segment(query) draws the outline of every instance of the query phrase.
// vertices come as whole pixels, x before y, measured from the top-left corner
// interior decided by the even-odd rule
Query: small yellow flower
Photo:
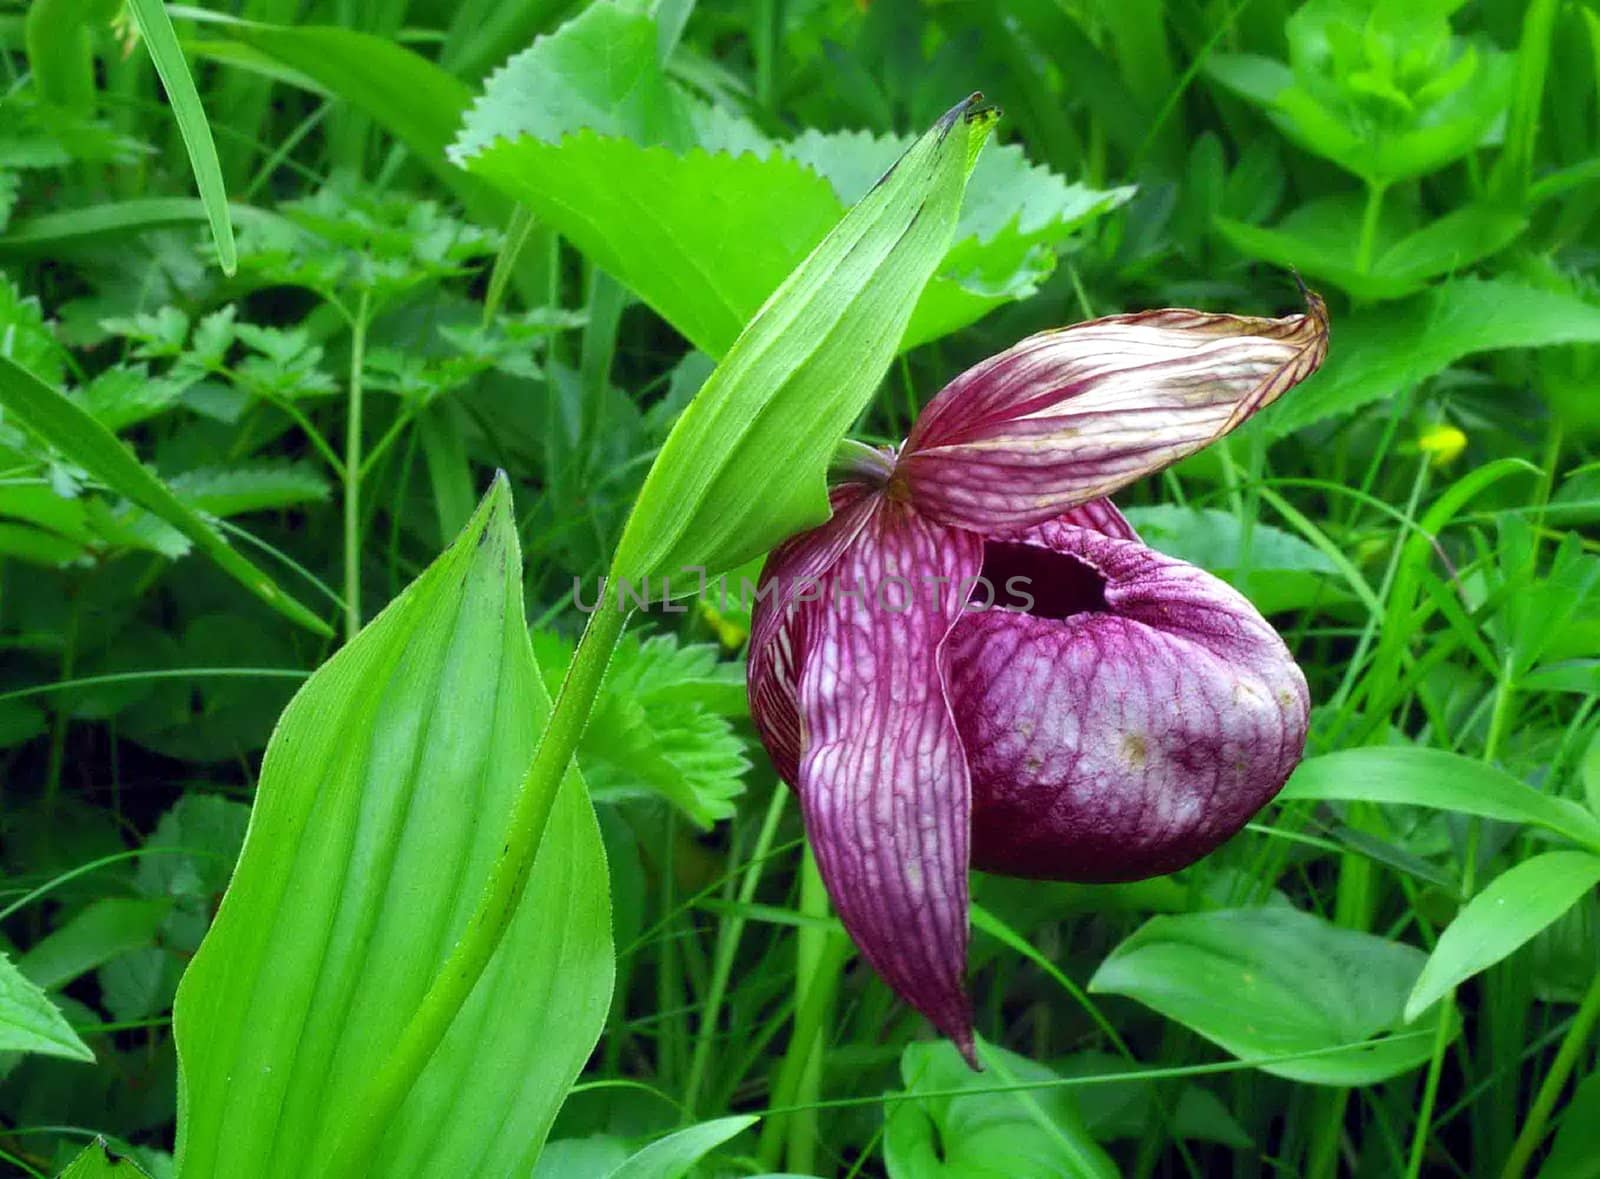
[[[1453,462],[1466,447],[1468,440],[1464,432],[1457,427],[1447,423],[1439,423],[1425,429],[1418,438],[1417,444],[1420,451],[1430,456],[1433,467],[1443,467]]]
[[[702,600],[699,605],[702,618],[714,632],[722,646],[729,651],[738,651],[748,637],[748,630],[739,620],[727,618],[709,602]]]

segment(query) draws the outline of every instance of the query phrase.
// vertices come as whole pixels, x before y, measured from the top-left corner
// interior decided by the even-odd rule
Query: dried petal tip
[[[1317,369],[1327,353],[1328,325],[1325,303],[1308,290],[1306,313],[1280,318],[1259,318],[1171,309],[1108,317],[1036,335],[958,375],[925,409],[908,440],[896,474],[909,485],[912,502],[932,519],[989,535],[1052,520],[1087,500],[1103,497],[1202,448],[1230,431]]]

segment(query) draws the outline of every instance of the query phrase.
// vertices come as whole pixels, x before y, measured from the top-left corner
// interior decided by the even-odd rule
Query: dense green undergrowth
[[[409,1101],[453,1077],[463,1096],[434,1134],[390,1135],[364,1156],[375,1174],[708,1175],[1595,1175],[1600,1145],[1600,339],[1600,11],[1582,1],[1018,0],[1014,3],[345,3],[250,0],[235,12],[38,0],[0,11],[0,1168],[54,1176],[97,1134],[153,1175],[174,1174],[178,1037],[221,1003],[228,963],[257,961],[273,992],[293,990],[290,951],[233,927],[188,982],[175,1029],[173,998],[227,887],[275,724],[299,685],[343,649],[284,718],[328,757],[400,714],[495,650],[499,713],[461,689],[451,742],[371,775],[404,782],[425,830],[468,840],[520,774],[611,553],[668,430],[772,291],[926,126],[975,89],[1005,110],[928,285],[904,314],[890,372],[853,436],[895,442],[944,380],[1030,332],[1112,311],[1169,305],[1272,314],[1297,304],[1290,269],[1329,298],[1333,343],[1325,369],[1226,441],[1118,498],[1149,544],[1231,580],[1284,632],[1312,687],[1309,758],[1280,799],[1223,850],[1172,878],[1098,887],[974,877],[972,982],[986,1071],[975,1075],[865,968],[826,909],[793,802],[753,737],[742,682],[749,610],[718,586],[642,614],[623,635],[554,808],[524,913],[469,1013],[492,1055],[453,1030]],[[241,1083],[211,1046],[186,1050],[188,1174],[220,1174],[233,1125],[203,1095]],[[250,879],[288,905],[337,913],[346,856],[319,846]],[[362,937],[381,950],[396,909],[442,931],[458,896],[413,847],[409,894],[378,904]],[[332,982],[349,1036],[382,1035],[385,1002],[354,965]],[[310,1091],[285,1101],[283,1141],[342,1143]],[[532,648],[488,625],[451,637],[428,627],[453,610],[512,622],[524,603]],[[372,1071],[342,1048],[297,1063],[304,1086]],[[292,1040],[269,1005],[237,1023],[242,1044]],[[301,781],[305,813],[338,832],[344,797]],[[542,1093],[525,1121],[509,1119],[510,1077]],[[554,912],[566,936],[553,951],[536,925]]]

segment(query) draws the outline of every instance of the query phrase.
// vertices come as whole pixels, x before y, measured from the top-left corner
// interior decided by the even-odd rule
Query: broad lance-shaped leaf
[[[1424,1064],[1432,1054],[1440,1018],[1450,1021],[1444,1032],[1452,1037],[1458,1029],[1453,1009],[1433,1008],[1422,1021],[1407,1024],[1401,1013],[1406,997],[1421,970],[1425,956],[1417,948],[1337,926],[1313,915],[1286,908],[1269,907],[1153,917],[1109,954],[1089,982],[1090,992],[1131,997],[1271,1074],[1309,1083],[1351,1086],[1386,1080]]]
[[[174,1015],[180,1070],[178,1170],[189,1177],[317,1176],[360,1109],[364,1095],[462,932],[503,845],[507,813],[551,709],[524,628],[519,554],[509,493],[502,478],[494,486],[456,542],[362,632],[309,679],[285,711],[268,748],[240,861],[213,926],[181,982]],[[502,943],[382,1138],[369,1166],[372,1175],[439,1176],[528,1174],[564,1095],[595,1043],[608,1007],[613,972],[605,862],[593,812],[575,770],[557,790],[529,884]]]
[[[973,95],[943,116],[783,282],[746,328],[675,425],[646,479],[624,532],[611,572],[636,584],[698,566],[716,573],[733,567],[829,517],[825,471],[843,434],[871,397],[890,362],[916,299],[942,257],[957,219],[967,176],[998,115]]]
[[[1466,979],[1507,957],[1560,917],[1600,882],[1600,858],[1584,851],[1551,851],[1524,861],[1501,874],[1466,905],[1440,937],[1406,1003],[1406,1019],[1412,1019]]]

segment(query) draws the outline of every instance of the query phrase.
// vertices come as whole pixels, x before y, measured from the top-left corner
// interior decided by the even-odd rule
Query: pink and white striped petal
[[[930,1019],[976,1067],[969,1003],[964,983],[968,937],[969,784],[966,761],[946,697],[939,652],[981,567],[981,539],[969,533],[932,524],[904,505],[879,496],[877,508],[833,567],[822,607],[808,625],[798,687],[803,740],[797,784],[818,866],[841,920],[866,959],[893,990]]]
[[[1074,506],[1105,495],[1185,457],[1221,437],[1317,369],[1326,353],[1329,330],[1323,302],[1311,293],[1307,313],[1281,318],[1255,318],[1170,309],[1108,317],[1033,336],[960,374],[929,403],[915,425],[889,486],[936,521],[989,534],[1055,519]]]
[[[796,536],[774,549],[762,567],[753,610],[747,667],[747,694],[751,716],[780,777],[791,786],[797,786],[803,729],[799,708],[799,676],[833,567],[876,510],[881,497],[875,489],[860,483],[846,483],[830,490],[833,514],[825,524]]]

